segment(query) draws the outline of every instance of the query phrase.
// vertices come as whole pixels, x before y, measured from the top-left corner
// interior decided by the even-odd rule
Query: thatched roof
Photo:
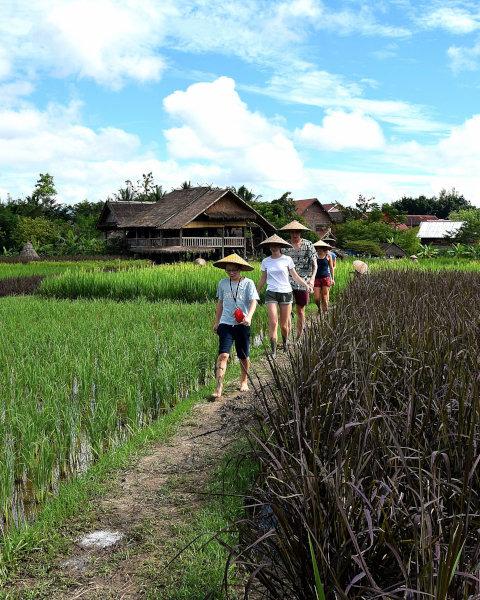
[[[167,193],[164,198],[154,203],[120,202],[107,201],[103,209],[97,225],[99,229],[143,227],[161,230],[177,230],[183,228],[195,219],[200,217],[206,220],[233,220],[254,222],[270,233],[274,231],[274,227],[256,211],[229,189],[213,189],[209,187],[197,187],[177,190]]]
[[[387,257],[404,257],[407,253],[400,247],[395,243],[379,243],[379,245],[382,250]]]
[[[36,259],[40,258],[39,257],[31,242],[29,241],[28,241],[20,252],[19,254],[20,258]]]

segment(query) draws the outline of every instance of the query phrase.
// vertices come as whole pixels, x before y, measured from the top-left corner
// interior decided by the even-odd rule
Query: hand
[[[216,324],[213,326],[213,330],[216,334],[218,329],[218,324]]]
[[[311,285],[307,285],[306,287],[306,291],[309,293],[313,293],[313,287]]]
[[[332,278],[331,282],[331,286],[334,286],[335,284],[335,282]]]
[[[313,289],[314,283],[314,281],[315,279],[313,275],[312,277],[310,277],[307,281],[307,282]]]
[[[242,324],[246,326],[250,326],[251,324],[251,317],[249,317],[247,316],[249,315],[245,316],[243,321]]]

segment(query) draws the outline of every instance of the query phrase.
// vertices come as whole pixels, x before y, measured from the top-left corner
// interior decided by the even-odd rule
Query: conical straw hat
[[[331,245],[321,240],[319,240],[313,244],[313,246],[322,248],[326,248],[331,249],[332,247]]]
[[[356,259],[353,263],[353,267],[358,273],[363,274],[367,274],[369,269],[367,264],[362,261]]]
[[[282,238],[276,234],[274,234],[259,244],[260,247],[265,246],[273,245],[277,245],[284,248],[292,248],[293,246]]]
[[[310,229],[298,221],[294,220],[286,225],[279,229],[279,231],[304,231],[302,230],[310,231]]]
[[[238,266],[241,271],[251,271],[255,268],[246,261],[238,255],[236,253],[232,253],[232,254],[217,261],[213,263],[213,267],[214,266],[218,268],[223,269],[229,264],[234,264]]]

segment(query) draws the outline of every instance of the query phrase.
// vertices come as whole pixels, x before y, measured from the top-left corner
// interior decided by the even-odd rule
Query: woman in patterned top
[[[290,233],[290,243],[292,247],[282,249],[282,253],[291,257],[295,266],[296,273],[307,283],[312,287],[314,286],[315,276],[317,269],[317,254],[312,242],[301,237],[303,231],[309,231],[309,229],[297,221],[292,221],[279,230]],[[297,329],[299,338],[302,333],[305,323],[305,308],[309,301],[309,293],[291,276],[290,281],[296,306],[297,320]]]

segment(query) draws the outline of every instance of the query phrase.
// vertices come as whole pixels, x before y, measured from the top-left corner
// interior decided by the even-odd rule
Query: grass
[[[25,277],[35,275],[41,275],[45,276],[58,275],[67,271],[73,272],[101,270],[106,269],[128,269],[134,267],[145,267],[149,265],[151,261],[145,260],[111,259],[112,260],[85,260],[81,261],[65,260],[59,260],[55,261],[47,260],[26,262],[0,262],[0,280],[7,278],[20,277]]]
[[[214,377],[218,340],[212,331],[215,309],[213,304],[150,303],[143,301],[120,303],[106,300],[69,302],[29,297],[0,299],[0,344],[5,359],[0,365],[0,394],[2,401],[0,412],[0,509],[6,522],[3,529],[22,518],[14,495],[28,489],[29,499],[42,503],[54,492],[60,479],[81,469],[136,431],[170,410],[177,403]],[[258,333],[266,324],[266,309],[259,306],[253,323]]]
[[[63,556],[67,556],[73,540],[82,534],[96,522],[100,498],[113,491],[123,471],[129,468],[139,457],[149,452],[149,442],[166,442],[183,422],[187,424],[192,407],[214,389],[216,383],[212,382],[180,403],[161,419],[138,431],[125,443],[100,457],[97,463],[73,480],[61,484],[56,496],[52,497],[35,521],[29,524],[23,523],[9,532],[0,545],[0,583],[4,592],[0,590],[0,600],[16,600],[52,598],[61,586],[70,586],[73,582],[53,572],[51,566]],[[139,575],[147,598],[200,598],[211,588],[221,585],[227,552],[215,544],[205,544],[209,536],[204,533],[223,529],[239,510],[243,489],[251,474],[252,467],[244,462],[238,469],[232,460],[225,459],[223,467],[214,470],[206,489],[204,508],[198,512],[189,511],[186,500],[184,525],[171,525],[171,540],[167,548],[158,549],[154,522],[146,521],[131,532],[128,552],[140,553],[145,552],[151,557]],[[239,377],[239,366],[235,363],[227,371],[226,382]],[[192,542],[195,538],[199,538],[167,568],[165,564]],[[13,587],[2,587],[15,579],[20,579],[20,585]],[[166,495],[174,494],[175,490],[162,488],[160,492]],[[222,498],[218,493],[226,491],[232,493]],[[113,562],[107,562],[105,569],[114,567]],[[164,521],[156,526],[169,527]],[[253,355],[261,353],[260,349],[254,349]],[[27,582],[27,587],[22,587],[21,581]],[[35,584],[29,583],[34,577]]]

